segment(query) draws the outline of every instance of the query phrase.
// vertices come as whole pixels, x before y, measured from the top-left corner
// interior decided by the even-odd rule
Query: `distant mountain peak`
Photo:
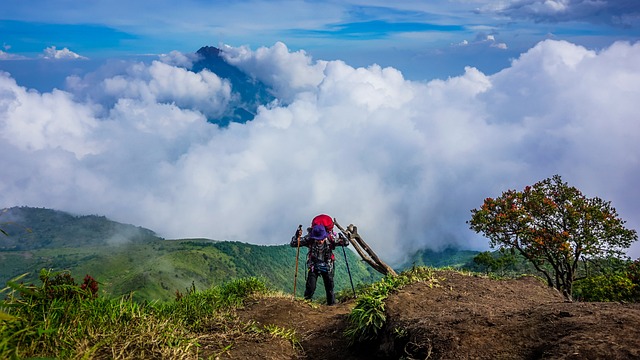
[[[192,71],[197,72],[206,69],[214,73],[221,78],[226,79],[231,83],[232,92],[236,94],[229,106],[228,110],[221,118],[208,120],[222,126],[227,126],[230,122],[245,123],[253,119],[259,106],[272,102],[275,98],[270,92],[266,85],[241,69],[227,62],[221,55],[222,51],[216,47],[210,46],[203,46],[196,53],[201,57],[193,65]]]
[[[196,53],[202,56],[207,57],[220,56],[221,50],[213,46],[202,46]]]

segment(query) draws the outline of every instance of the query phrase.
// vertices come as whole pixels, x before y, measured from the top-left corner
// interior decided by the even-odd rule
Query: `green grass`
[[[233,345],[232,333],[243,334],[253,325],[240,323],[233,314],[233,309],[244,304],[246,299],[257,294],[265,295],[271,292],[262,280],[255,278],[246,278],[228,282],[199,292],[193,288],[184,294],[179,293],[174,301],[164,302],[141,303],[125,297],[111,298],[100,296],[78,286],[67,273],[54,273],[43,271],[40,277],[42,284],[38,286],[9,282],[9,286],[0,292],[7,297],[0,304],[0,359],[42,358],[68,359],[103,358],[121,359],[128,358],[152,358],[195,359],[200,357],[199,340],[204,333],[215,332],[220,340],[217,345],[221,351]],[[296,335],[285,329],[266,329],[271,333],[288,339],[294,343]]]

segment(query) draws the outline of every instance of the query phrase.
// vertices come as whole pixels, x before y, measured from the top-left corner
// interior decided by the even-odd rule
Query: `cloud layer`
[[[344,224],[355,223],[366,240],[391,263],[419,248],[439,249],[450,244],[479,249],[486,248],[488,242],[470,231],[465,222],[484,198],[558,174],[588,195],[610,200],[631,228],[638,229],[640,214],[640,155],[637,101],[640,97],[640,44],[618,42],[598,53],[567,42],[547,40],[536,45],[499,73],[489,76],[471,67],[461,76],[427,83],[407,81],[397,69],[377,67],[355,68],[341,61],[314,61],[302,51],[292,52],[282,43],[253,51],[247,48],[225,48],[227,60],[272,87],[279,100],[261,108],[253,121],[222,128],[208,122],[206,118],[227,112],[234,94],[229,82],[208,71],[196,73],[163,62],[119,64],[82,78],[70,77],[68,89],[42,93],[19,86],[8,73],[0,73],[0,167],[0,206],[40,206],[87,214],[101,214],[117,220],[151,228],[167,238],[198,236],[263,244],[285,243],[299,224],[307,224],[316,213],[327,212]]]
[[[537,22],[549,22],[582,21],[599,24],[605,24],[623,27],[637,27],[640,23],[640,4],[634,0],[603,0],[599,1],[585,0],[512,0],[504,4],[499,5],[498,13],[515,18],[522,18],[531,19]]]

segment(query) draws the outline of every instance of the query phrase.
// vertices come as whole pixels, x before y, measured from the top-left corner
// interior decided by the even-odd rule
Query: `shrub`
[[[631,279],[624,273],[616,273],[612,274],[598,275],[576,281],[574,287],[574,298],[584,301],[597,301],[601,302],[618,301],[627,301],[634,300],[636,292],[637,285],[633,283]]]
[[[32,303],[46,304],[55,300],[75,300],[91,298],[96,298],[98,291],[98,282],[89,275],[86,275],[83,284],[79,286],[68,271],[54,272],[50,270],[42,269],[39,274],[39,278],[42,283],[42,286],[18,284],[14,281],[9,283],[9,287],[18,292],[19,296],[22,300]]]
[[[634,285],[640,286],[640,259],[638,259],[634,261],[629,263],[626,270],[627,274],[627,277],[631,280]]]

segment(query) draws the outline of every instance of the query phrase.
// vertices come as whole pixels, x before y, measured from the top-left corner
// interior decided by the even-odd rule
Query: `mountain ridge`
[[[0,284],[26,273],[30,274],[22,281],[36,281],[40,269],[66,270],[79,277],[89,274],[98,280],[106,294],[116,296],[132,294],[138,300],[169,300],[178,292],[186,291],[194,286],[201,290],[236,278],[253,277],[263,278],[272,288],[292,293],[296,250],[287,244],[268,246],[200,238],[167,240],[156,235],[152,230],[116,222],[97,215],[78,216],[57,210],[23,207],[4,209],[0,218],[0,226],[8,235],[0,234]],[[343,255],[336,253],[336,290],[350,288],[345,261],[348,261],[355,285],[372,282],[381,276],[367,266],[350,250]],[[297,290],[301,293],[304,289],[304,262],[299,271]],[[125,231],[125,235],[118,234],[117,230]],[[304,259],[305,254],[301,254],[299,259]]]
[[[264,278],[270,286],[285,292],[293,292],[296,250],[288,245],[257,245],[234,241],[215,240],[200,238],[167,240],[157,235],[153,230],[113,221],[103,216],[93,215],[74,215],[58,210],[24,207],[14,207],[2,211],[0,218],[0,228],[6,231],[8,236],[0,235],[0,283],[4,284],[11,279],[26,273],[30,274],[24,281],[35,281],[40,269],[67,270],[79,277],[89,274],[102,283],[103,290],[109,295],[116,296],[134,293],[134,297],[140,300],[170,300],[177,291],[183,291],[193,286],[202,289],[233,279],[252,276]],[[370,283],[382,277],[367,265],[352,250],[344,253],[336,252],[336,290],[352,290],[346,265],[347,261],[354,285]],[[438,259],[438,253],[422,252],[412,264],[429,265],[436,262],[441,265],[453,264],[445,259]],[[304,258],[307,253],[301,253],[302,264],[299,270],[297,289],[300,294],[304,289]],[[448,255],[456,263],[460,262],[459,258]]]
[[[161,239],[154,231],[142,227],[111,221],[104,216],[94,215],[74,215],[64,211],[23,206],[3,209],[0,215],[0,227],[5,231],[7,236],[0,241],[0,251],[21,251],[48,248],[91,246],[132,242],[142,242]]]

